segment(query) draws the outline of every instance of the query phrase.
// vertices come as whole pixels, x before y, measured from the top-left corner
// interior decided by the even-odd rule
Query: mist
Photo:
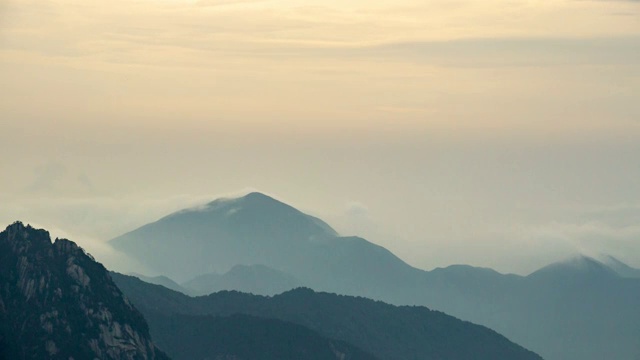
[[[80,242],[99,244],[181,208],[200,205],[223,195],[246,193],[248,188],[265,192],[329,222],[343,234],[360,235],[386,247],[414,266],[427,269],[459,263],[493,267],[504,272],[527,273],[572,253],[611,254],[639,266],[637,220],[640,201],[639,168],[634,160],[640,152],[640,108],[636,99],[640,85],[638,3],[633,1],[481,2],[390,2],[310,3],[303,7],[289,1],[263,2],[152,1],[99,3],[58,0],[3,3],[0,21],[0,74],[2,78],[0,162],[5,175],[0,178],[1,220],[8,223],[18,219],[57,229]]]
[[[6,224],[18,219],[55,229],[84,245],[98,244],[178,210],[203,204],[222,196],[236,196],[252,190],[262,191],[328,222],[344,235],[359,235],[388,248],[412,265],[426,269],[460,263],[492,267],[504,272],[526,273],[574,253],[614,255],[632,264],[639,264],[638,229],[640,188],[636,181],[640,172],[631,154],[640,153],[640,146],[633,136],[604,139],[559,140],[481,138],[413,136],[384,142],[364,138],[308,140],[304,143],[276,141],[269,139],[234,147],[207,140],[189,142],[180,138],[159,144],[141,135],[128,143],[144,150],[134,152],[124,147],[111,147],[108,151],[90,147],[79,155],[68,153],[64,162],[23,161],[13,166],[10,180],[17,184],[2,196],[3,207],[0,217]],[[74,142],[69,141],[62,146],[74,147]]]

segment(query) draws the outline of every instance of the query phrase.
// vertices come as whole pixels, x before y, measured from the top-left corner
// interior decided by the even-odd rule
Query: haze
[[[10,1],[0,3],[0,202],[0,222],[8,224],[18,219],[53,230],[55,236],[67,236],[107,258],[109,253],[103,242],[175,210],[212,200],[218,196],[260,190],[329,222],[344,235],[357,234],[386,247],[411,264],[426,269],[457,263],[491,267],[504,272],[525,273],[572,253],[609,254],[640,267],[640,102],[640,2],[636,1],[375,1],[112,1]]]

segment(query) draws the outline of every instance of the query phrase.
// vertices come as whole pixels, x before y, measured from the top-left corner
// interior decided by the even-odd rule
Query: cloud
[[[0,195],[0,201],[3,205],[0,209],[0,224],[8,225],[18,220],[49,231],[53,238],[66,238],[75,242],[110,269],[123,272],[137,272],[152,275],[146,269],[123,254],[115,250],[108,244],[108,240],[180,209],[197,206],[213,199],[209,196],[183,195],[152,199],[146,199],[134,197],[123,198],[103,197],[75,197],[48,195],[31,196],[8,194]]]
[[[50,162],[40,166],[35,169],[35,179],[24,189],[28,192],[32,192],[51,191],[55,188],[57,184],[68,172],[67,168],[63,164]]]
[[[197,6],[206,7],[216,7],[245,5],[250,4],[264,3],[268,0],[196,0],[195,3]]]
[[[7,194],[0,196],[0,200],[3,205],[0,211],[0,222],[9,224],[17,220],[35,223],[47,228],[54,228],[59,229],[64,233],[76,235],[76,240],[83,238],[97,239],[101,241],[105,241],[173,212],[188,207],[196,206],[214,199],[210,196],[183,195],[155,198],[93,196],[68,196],[55,194],[45,195],[41,194],[32,196],[23,195]]]
[[[197,2],[137,2],[114,1],[111,5],[95,2],[80,6],[74,2],[58,1],[47,2],[35,1],[28,6],[15,3],[8,8],[16,20],[5,24],[3,49],[37,54],[60,61],[63,57],[80,67],[95,62],[121,66],[134,64],[181,67],[210,66],[212,59],[219,63],[226,57],[260,57],[264,58],[298,56],[399,58],[453,66],[506,66],[510,65],[525,66],[540,62],[549,64],[602,63],[630,63],[637,57],[638,30],[621,24],[619,33],[603,31],[590,25],[602,14],[584,10],[577,2],[562,2],[557,6],[530,7],[525,3],[515,2],[506,7],[515,15],[522,14],[523,23],[491,21],[497,17],[503,20],[506,5],[492,3],[482,7],[472,1],[465,1],[451,7],[441,3],[418,6],[414,3],[394,6],[381,2],[368,5],[314,4],[299,6],[282,1],[225,0],[221,1],[205,0]],[[570,29],[574,20],[584,32],[578,33],[552,31],[548,29]],[[540,27],[540,11],[547,17],[548,27]],[[564,16],[566,12],[572,12],[578,20]],[[372,29],[385,28],[384,36]],[[499,28],[498,24],[512,24],[506,29]],[[609,23],[618,25],[611,19],[605,19]]]
[[[543,225],[531,226],[528,230],[530,238],[536,241],[554,241],[569,244],[574,248],[576,252],[595,257],[602,255],[611,255],[624,260],[635,266],[640,266],[640,217],[640,205],[620,205],[602,208],[595,210],[590,210],[579,213],[573,221],[553,222]]]
[[[595,208],[583,212],[580,217],[584,222],[603,222],[618,228],[623,228],[638,225],[640,225],[640,205],[630,204],[620,204],[612,206]]]
[[[350,218],[357,219],[363,219],[369,217],[369,210],[366,206],[359,202],[352,201],[347,203],[345,207],[345,215]]]
[[[77,169],[72,169],[61,163],[53,161],[37,166],[34,170],[34,178],[28,186],[24,187],[23,192],[30,194],[38,194],[53,193],[69,195],[90,194],[96,194],[96,189],[93,183],[89,177],[84,171]]]
[[[635,198],[638,174],[632,160],[638,149],[639,31],[637,17],[611,16],[611,12],[637,13],[637,2],[560,0],[543,2],[486,0],[382,1],[284,1],[144,1],[0,0],[0,73],[4,90],[0,103],[3,122],[2,163],[11,173],[0,180],[4,192],[21,193],[2,196],[0,218],[6,223],[19,219],[65,229],[75,238],[108,239],[181,208],[213,199],[196,192],[255,184],[287,196],[316,199],[305,204],[314,209],[333,195],[336,209],[317,209],[335,215],[327,218],[341,233],[362,235],[423,266],[465,262],[493,266],[520,253],[521,258],[547,252],[545,259],[578,248],[607,248],[588,239],[611,236],[632,251],[633,223],[618,224],[623,214],[557,216],[564,201],[604,202]],[[54,160],[32,175],[32,167],[44,159],[66,159],[63,167]],[[538,145],[542,150],[531,156],[517,156]],[[585,148],[566,150],[578,142],[593,143]],[[627,142],[635,144],[618,151],[606,150]],[[374,153],[368,153],[371,144],[386,144]],[[355,198],[366,202],[344,205],[345,199]],[[514,228],[501,229],[504,223],[515,223]],[[166,194],[197,193],[166,198]],[[485,230],[496,223],[495,234]],[[517,259],[510,268],[521,268]]]
[[[405,43],[401,42],[369,47],[359,50],[360,54],[378,57],[396,57],[406,59],[414,59],[446,66],[482,67],[491,66],[530,66],[534,67],[564,65],[613,65],[618,64],[637,65],[637,60],[640,56],[640,47],[636,46],[640,41],[640,36],[614,37],[584,39],[580,38],[499,38],[467,39],[447,41],[409,42]]]
[[[152,274],[146,267],[130,257],[126,254],[116,250],[106,242],[84,235],[75,234],[62,229],[50,223],[44,224],[36,222],[26,222],[33,227],[43,229],[49,232],[52,241],[59,239],[67,239],[72,241],[79,245],[83,250],[97,261],[104,265],[107,269],[124,273],[139,272],[137,273]]]

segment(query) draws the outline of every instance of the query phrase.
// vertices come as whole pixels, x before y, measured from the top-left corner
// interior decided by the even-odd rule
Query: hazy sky
[[[610,253],[640,268],[640,1],[610,0],[499,1],[451,0],[418,1],[388,0],[323,1],[259,0],[186,1],[158,0],[126,1],[0,0],[0,221],[7,224],[18,219],[52,229],[54,235],[69,236],[109,264],[107,248],[100,243],[180,208],[251,189],[263,191],[328,221],[343,234],[358,234],[386,247],[415,266],[428,269],[459,262],[492,267],[504,272],[524,273],[575,252]]]

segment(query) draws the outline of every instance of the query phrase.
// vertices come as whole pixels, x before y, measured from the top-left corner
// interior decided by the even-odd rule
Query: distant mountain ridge
[[[605,264],[593,258],[581,255],[577,255],[571,257],[544,267],[528,275],[527,278],[531,279],[544,278],[555,281],[585,279],[592,281],[595,279],[610,280],[620,276],[617,272]]]
[[[590,258],[580,258],[553,264],[527,276],[505,275],[488,269],[460,266],[425,271],[412,267],[384,248],[357,237],[339,237],[317,220],[265,195],[253,193],[237,199],[227,199],[202,211],[186,211],[144,226],[112,241],[115,247],[130,256],[143,261],[157,272],[172,276],[183,276],[183,281],[198,275],[214,271],[212,264],[223,265],[224,270],[238,264],[251,265],[261,264],[299,279],[301,285],[317,290],[371,298],[398,305],[423,305],[496,330],[518,343],[539,353],[548,360],[599,360],[603,358],[632,359],[640,358],[640,347],[634,334],[640,331],[640,314],[636,304],[640,299],[640,279],[620,276],[621,266],[614,270],[608,265]],[[154,248],[154,259],[144,259],[148,248]]]
[[[209,316],[228,316],[239,314],[275,319],[304,326],[329,338],[338,339],[357,346],[382,360],[431,359],[471,360],[496,359],[542,359],[537,355],[519,346],[492,330],[454,318],[445,314],[422,307],[398,307],[359,297],[340,296],[327,293],[317,293],[307,288],[300,288],[272,297],[257,296],[238,292],[223,292],[193,298],[157,285],[145,283],[136,278],[113,273],[114,280],[133,302],[150,320],[152,334],[159,339],[163,339],[162,330],[171,316],[190,316],[198,318]],[[169,354],[173,354],[172,349],[166,348]],[[189,341],[186,337],[183,342]]]
[[[289,274],[273,269],[263,265],[236,265],[227,272],[221,275],[215,274],[202,275],[181,285],[186,291],[176,290],[191,295],[207,295],[214,292],[225,290],[233,290],[260,295],[275,295],[301,286],[300,281]]]
[[[169,289],[193,296],[207,295],[211,293],[226,290],[233,290],[260,295],[275,295],[301,286],[300,281],[288,274],[268,267],[263,265],[236,265],[224,274],[212,273],[200,275],[188,281],[179,284],[165,276],[147,276],[137,273],[129,273],[128,275],[136,277],[147,283],[159,285],[163,286]]]
[[[116,359],[120,360],[169,359],[152,343],[146,321],[123,295],[113,282],[105,268],[95,261],[73,242],[65,239],[58,239],[52,243],[48,232],[15,222],[0,233],[0,359]]]
[[[613,270],[619,275],[626,278],[640,278],[640,269],[632,267],[626,264],[614,257],[609,255],[603,255],[601,261],[606,265]]]
[[[201,207],[179,211],[112,240],[114,248],[134,258],[155,273],[163,274],[182,283],[202,274],[213,273],[224,273],[237,265],[263,265],[293,277],[302,285],[321,290],[376,298],[400,292],[400,297],[389,301],[403,300],[402,290],[414,286],[423,272],[408,265],[384,248],[357,237],[341,237],[328,225],[319,219],[305,214],[279,201],[260,193],[251,193],[236,199],[220,199]],[[154,256],[147,256],[149,248],[154,250]]]
[[[128,275],[134,276],[148,283],[160,285],[175,291],[184,292],[182,293],[187,293],[190,291],[185,288],[166,276],[146,276],[142,274],[136,273],[131,273]]]

